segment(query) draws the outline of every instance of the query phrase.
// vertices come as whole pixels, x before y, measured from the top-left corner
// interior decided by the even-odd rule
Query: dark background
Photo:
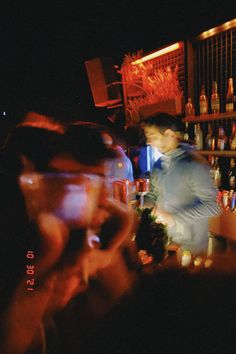
[[[20,1],[1,5],[0,56],[0,111],[7,111],[7,116],[0,118],[15,120],[25,111],[34,110],[51,113],[59,116],[78,117],[81,110],[90,109],[93,105],[93,101],[84,64],[85,60],[106,56],[112,57],[114,64],[121,65],[125,54],[142,50],[146,53],[176,41],[191,38],[204,31],[231,19],[236,18],[236,2],[196,1],[165,1],[161,0],[140,2],[134,1],[78,1],[74,2],[64,1],[49,2],[45,4],[32,1],[26,3]]]

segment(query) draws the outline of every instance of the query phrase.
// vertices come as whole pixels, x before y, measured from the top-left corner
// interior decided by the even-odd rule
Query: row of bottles
[[[236,151],[236,122],[232,121],[230,125],[226,125],[222,123],[218,124],[208,123],[198,123],[194,124],[194,131],[191,132],[188,122],[185,123],[185,127],[184,138],[185,141],[192,140],[194,144],[198,150],[231,150]]]
[[[221,190],[236,191],[236,163],[235,158],[229,158],[221,157],[209,156],[208,159],[210,166],[210,170],[211,176],[215,184],[219,190]]]
[[[209,100],[206,94],[205,86],[206,85],[202,84],[200,93],[199,98],[199,114],[202,115],[210,113],[217,114],[224,111],[229,113],[234,111],[234,105],[235,99],[234,92],[233,79],[231,76],[228,80],[227,93],[225,99],[225,107],[220,107],[220,96],[218,92],[218,86],[217,81],[212,81],[212,91]],[[185,116],[195,116],[195,108],[190,97],[189,97],[185,107]]]
[[[236,192],[235,192],[232,190],[221,190],[223,191],[219,191],[217,196],[217,200],[220,206],[226,211],[231,210],[229,211],[236,212]]]
[[[222,158],[211,156],[210,155],[208,159],[211,167],[210,171],[212,179],[219,190],[217,197],[217,201],[222,208],[226,211],[231,210],[232,212],[236,212],[236,162],[234,158],[230,158],[229,163],[226,158]]]

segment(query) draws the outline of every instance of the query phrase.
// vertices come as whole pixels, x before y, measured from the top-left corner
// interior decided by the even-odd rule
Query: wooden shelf
[[[210,218],[209,223],[209,231],[216,235],[222,236],[228,239],[232,240],[236,240],[236,213],[231,211],[222,211],[222,214],[219,216]]]
[[[216,120],[221,120],[226,119],[224,120],[231,119],[235,119],[236,117],[236,111],[234,112],[227,113],[211,114],[207,114],[195,116],[191,116],[183,118],[183,122],[191,122],[189,123],[200,122]]]
[[[230,150],[213,150],[215,151],[209,150],[197,150],[201,155],[208,156],[217,156],[232,157],[236,157],[236,151]]]

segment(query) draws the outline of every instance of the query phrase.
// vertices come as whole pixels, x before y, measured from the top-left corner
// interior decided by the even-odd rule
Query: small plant
[[[140,217],[139,224],[135,239],[136,244],[139,251],[145,251],[147,257],[152,257],[148,259],[157,263],[163,260],[166,254],[166,246],[168,243],[168,236],[166,228],[166,225],[156,222],[156,218],[151,214],[152,208],[139,209],[138,207],[137,211]]]

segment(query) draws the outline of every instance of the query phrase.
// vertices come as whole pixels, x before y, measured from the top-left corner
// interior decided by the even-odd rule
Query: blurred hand
[[[155,218],[156,216],[156,220],[157,224],[159,222],[168,226],[173,226],[175,222],[174,218],[173,218],[172,214],[168,213],[169,212],[162,211],[157,208],[153,208],[151,215],[152,214]]]
[[[109,249],[114,252],[127,238],[131,238],[132,234],[135,232],[137,225],[138,219],[138,215],[131,206],[128,207],[122,203],[111,199],[109,199],[104,207],[109,216],[103,226],[109,225],[109,232],[110,236]]]
[[[34,264],[35,274],[34,275],[35,287],[33,291],[28,291],[26,287],[26,278],[23,278],[21,282],[17,286],[9,308],[6,311],[4,318],[4,326],[6,332],[4,336],[4,343],[0,345],[2,354],[23,354],[30,346],[40,325],[45,317],[64,306],[77,294],[87,288],[89,278],[96,275],[98,271],[108,267],[112,262],[120,246],[130,238],[134,231],[137,218],[134,211],[116,203],[111,200],[106,203],[103,208],[102,217],[100,221],[107,223],[115,221],[116,227],[110,229],[110,241],[106,250],[94,248],[85,243],[80,249],[75,250],[73,255],[75,259],[72,263],[68,264],[69,258],[65,256],[66,247],[70,239],[70,231],[67,226],[58,218],[51,214],[40,214],[37,221],[41,244],[40,254],[34,260]]]

